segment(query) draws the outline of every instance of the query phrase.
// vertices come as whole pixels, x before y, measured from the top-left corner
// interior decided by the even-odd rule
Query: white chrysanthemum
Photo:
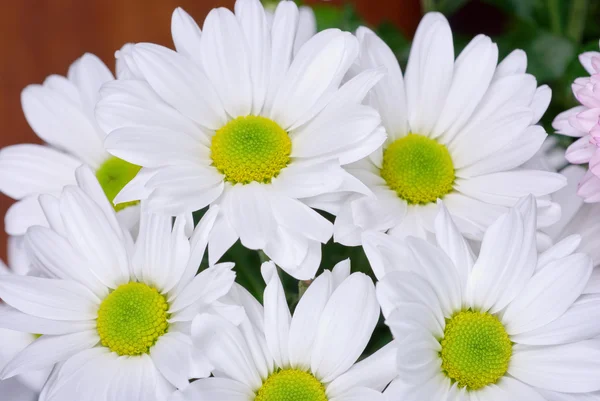
[[[425,240],[411,237],[399,240],[382,233],[367,233],[365,249],[376,273],[381,280],[378,284],[377,295],[398,345],[397,359],[399,379],[386,390],[392,400],[494,401],[499,400],[547,401],[593,399],[599,396],[600,384],[600,321],[597,317],[600,304],[599,295],[582,295],[589,281],[592,270],[592,260],[584,253],[573,253],[579,241],[578,236],[572,236],[539,255],[536,248],[536,206],[534,196],[528,196],[493,223],[485,233],[478,258],[474,258],[467,242],[454,224],[448,211],[442,207],[435,221],[435,231],[439,248]]]
[[[497,66],[498,48],[487,36],[479,35],[468,44],[455,61],[451,30],[445,18],[439,13],[428,13],[417,29],[404,78],[397,60],[388,46],[370,30],[361,27],[357,33],[361,45],[357,71],[382,65],[387,68],[387,74],[371,91],[367,102],[379,111],[388,134],[388,141],[369,157],[346,168],[373,191],[374,196],[366,197],[351,196],[342,208],[335,222],[334,239],[346,245],[357,245],[361,243],[360,233],[367,230],[383,231],[399,237],[410,235],[424,237],[432,231],[437,199],[442,199],[462,233],[471,239],[480,241],[486,228],[521,197],[533,192],[538,203],[540,226],[549,225],[559,217],[559,211],[548,195],[565,185],[564,179],[560,175],[534,169],[529,170],[520,167],[536,153],[547,134],[537,123],[550,103],[551,91],[546,85],[538,87],[533,76],[525,73],[527,61],[524,51],[516,50]]]
[[[99,96],[98,91],[103,84],[115,79],[109,69],[94,54],[85,54],[70,66],[67,76],[51,75],[40,85],[30,85],[24,89],[21,95],[22,108],[29,125],[45,144],[20,144],[6,147],[0,150],[0,191],[13,198],[18,200],[9,210],[5,218],[6,231],[11,235],[23,235],[31,225],[46,225],[44,216],[37,201],[38,195],[46,193],[58,195],[64,186],[75,184],[75,169],[84,162],[95,171],[104,191],[111,200],[139,170],[139,166],[134,166],[107,153],[102,145],[106,135],[97,125],[94,115],[94,109]],[[115,205],[120,220],[133,230],[139,221],[139,207],[127,207],[135,204]]]
[[[10,275],[0,276],[0,296],[7,305],[0,305],[0,327],[42,335],[5,365],[0,375],[4,379],[23,373],[56,365],[40,397],[43,401],[81,399],[103,401],[112,400],[163,401],[173,389],[187,386],[189,377],[208,377],[211,368],[193,347],[190,335],[191,320],[200,312],[225,314],[233,320],[242,310],[221,303],[219,299],[229,291],[235,277],[230,264],[216,265],[196,275],[217,210],[211,212],[189,239],[184,233],[185,219],[178,215],[173,226],[171,217],[142,213],[139,237],[134,245],[128,231],[118,223],[114,211],[88,167],[80,167],[75,173],[79,187],[67,186],[58,199],[50,195],[40,195],[40,201],[51,228],[36,226],[29,229],[25,237],[26,247],[33,265],[50,278]]]
[[[152,44],[138,44],[119,54],[134,80],[114,82],[104,86],[96,115],[101,126],[110,132],[105,144],[109,153],[144,168],[115,199],[120,202],[146,198],[150,211],[165,214],[191,212],[211,205],[220,205],[220,212],[209,245],[210,262],[216,262],[239,237],[244,247],[263,250],[274,262],[298,279],[314,278],[320,260],[321,244],[331,239],[332,224],[310,207],[331,210],[328,197],[340,191],[369,191],[341,167],[365,157],[382,144],[386,137],[377,111],[361,103],[367,92],[382,75],[381,70],[368,70],[340,87],[340,83],[358,54],[358,41],[351,34],[332,29],[316,34],[292,54],[297,43],[298,8],[292,1],[283,1],[278,5],[270,27],[259,0],[237,0],[234,13],[224,8],[213,9],[205,19],[203,32],[181,8],[174,11],[172,30],[176,51]]]
[[[7,400],[14,401],[31,401],[36,399],[49,375],[50,369],[23,373],[22,374],[6,380],[0,380],[0,392]],[[32,343],[38,337],[34,334],[0,328],[0,370],[19,352]],[[30,273],[23,243],[22,237],[10,237],[8,241],[8,267],[0,260],[0,275],[25,275]]]
[[[272,262],[263,263],[262,272],[267,285],[264,294],[264,308],[242,287],[236,285],[230,294],[246,309],[247,318],[237,327],[221,318],[202,314],[193,321],[192,330],[194,341],[208,357],[216,372],[215,377],[196,381],[183,391],[174,394],[170,401],[224,400],[235,401],[373,401],[386,399],[381,392],[395,376],[395,347],[393,343],[360,362],[356,362],[368,343],[379,317],[380,311],[371,279],[360,273],[350,274],[350,261],[340,262],[332,271],[325,271],[310,286],[299,302],[292,317],[276,268]]]

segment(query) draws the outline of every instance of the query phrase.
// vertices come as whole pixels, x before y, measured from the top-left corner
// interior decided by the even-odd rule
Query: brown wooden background
[[[233,7],[234,0],[7,0],[0,0],[0,147],[16,143],[40,142],[27,124],[21,110],[19,97],[22,89],[28,84],[42,82],[46,76],[55,73],[65,75],[70,63],[86,52],[95,53],[113,69],[113,53],[127,42],[151,42],[172,46],[170,35],[170,22],[172,10],[179,5],[196,18],[200,25],[209,9],[219,6]],[[418,0],[353,0],[359,13],[372,25],[385,20],[393,22],[408,35],[412,35],[418,23],[420,13]],[[12,200],[0,194],[0,217],[4,215]],[[0,236],[0,257],[6,259],[6,236],[2,228]],[[329,3],[340,5],[343,0],[334,0]],[[316,3],[321,0],[314,0],[307,3]]]

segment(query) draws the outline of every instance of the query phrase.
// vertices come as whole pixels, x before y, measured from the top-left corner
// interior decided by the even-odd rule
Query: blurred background
[[[410,42],[422,14],[428,11],[440,11],[448,17],[454,33],[456,55],[478,32],[489,35],[499,44],[501,58],[515,48],[523,48],[529,56],[529,72],[536,76],[539,82],[549,84],[553,90],[553,100],[543,122],[550,133],[552,117],[575,104],[569,88],[575,77],[587,75],[577,60],[577,55],[586,50],[597,50],[600,36],[600,0],[334,0],[330,1],[304,0],[297,2],[314,7],[319,29],[334,27],[352,31],[362,24],[368,25],[377,31],[395,52],[404,68],[406,63]],[[21,110],[20,92],[28,84],[41,82],[50,74],[66,74],[69,64],[86,52],[94,53],[114,69],[114,52],[127,42],[152,42],[172,47],[170,32],[170,20],[173,9],[180,5],[201,24],[210,9],[218,6],[233,7],[234,0],[26,0],[20,1],[2,0],[0,4],[0,117],[1,124],[0,146],[39,141],[27,124]],[[12,200],[0,194],[0,215],[4,215]],[[6,237],[2,229],[0,240],[0,257],[6,258]],[[323,261],[330,267],[335,260]],[[272,7],[277,1],[264,1]],[[335,253],[336,261],[345,256]]]

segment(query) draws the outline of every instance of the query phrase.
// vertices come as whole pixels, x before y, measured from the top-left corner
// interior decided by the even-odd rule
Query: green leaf
[[[536,27],[532,24],[524,22],[517,22],[513,29],[507,35],[497,38],[501,53],[506,54],[514,49],[522,48],[527,54],[528,58],[528,72],[536,76],[539,82],[547,82],[555,80],[561,77],[576,54],[576,46],[570,41],[564,37],[556,35],[545,30]]]
[[[331,28],[337,28],[348,31],[353,32],[361,25],[365,25],[362,19],[356,12],[354,7],[349,4],[342,6],[336,6],[329,4],[317,4],[312,6],[315,16],[317,24],[317,30],[320,31]]]
[[[508,13],[519,17],[526,20],[533,20],[535,12],[537,8],[543,8],[545,5],[543,0],[484,0],[486,3],[491,4]]]

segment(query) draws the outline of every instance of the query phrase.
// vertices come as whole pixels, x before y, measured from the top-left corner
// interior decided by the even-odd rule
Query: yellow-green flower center
[[[111,205],[117,195],[137,174],[141,168],[141,166],[137,166],[119,158],[113,156],[106,160],[99,168],[96,172],[96,176],[106,196],[111,203]],[[115,211],[119,211],[131,206],[139,203],[139,201],[133,201],[118,204],[114,206]]]
[[[168,304],[164,296],[155,289],[145,284],[136,282],[121,285],[108,295],[102,302],[98,311],[97,330],[103,345],[119,355],[126,355],[130,356],[148,353],[150,348],[155,344],[159,337],[166,333],[168,328]]]
[[[225,179],[234,184],[239,183],[246,184],[251,182],[268,183],[289,163],[291,151],[291,141],[288,133],[272,120],[258,116],[237,117],[215,132],[211,145],[211,157],[214,165],[218,171],[225,175]]]
[[[382,168],[380,174],[390,188],[396,192],[398,196],[410,204],[428,204],[436,201],[452,191],[455,178],[455,173],[453,163],[447,148],[434,140],[421,135],[410,134],[402,138],[398,139],[388,146],[384,151]]]
[[[269,376],[258,391],[254,401],[327,401],[326,393],[324,385],[311,374],[307,372],[295,369],[285,369],[276,372]]]
[[[476,311],[466,310],[455,314],[447,322],[443,338],[440,342],[442,347],[440,354],[442,362],[442,369],[446,375],[460,387],[465,387],[469,390],[477,390],[497,382],[507,371],[512,352],[512,343],[502,323],[493,315]]]

